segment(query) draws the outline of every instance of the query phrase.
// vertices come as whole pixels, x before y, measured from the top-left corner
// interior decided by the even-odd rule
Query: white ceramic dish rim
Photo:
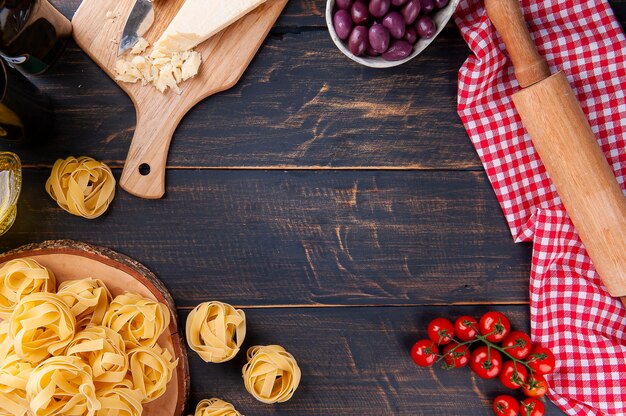
[[[385,68],[394,67],[405,63],[413,59],[429,46],[437,37],[445,27],[453,15],[461,0],[451,0],[445,8],[435,12],[434,19],[437,25],[437,32],[431,39],[421,39],[415,44],[414,49],[411,55],[404,59],[396,61],[387,61],[380,57],[359,57],[352,54],[345,43],[339,39],[335,31],[332,19],[333,11],[335,4],[335,0],[327,0],[326,13],[326,21],[329,33],[331,38],[340,51],[345,55],[354,61],[365,66],[375,68]]]

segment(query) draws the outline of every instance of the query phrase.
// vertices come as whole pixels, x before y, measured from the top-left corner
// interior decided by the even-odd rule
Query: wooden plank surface
[[[99,219],[91,221],[69,215],[56,206],[43,189],[49,171],[28,169],[24,176],[24,188],[16,224],[0,242],[0,248],[49,239],[70,238],[115,249],[141,261],[165,281],[180,306],[192,305],[210,296],[241,305],[355,305],[481,302],[527,302],[530,246],[514,244],[485,175],[479,172],[313,171],[221,171],[175,170],[168,173],[168,192],[162,201],[141,201],[120,190],[108,213]]]
[[[216,396],[232,401],[240,412],[249,415],[288,415],[325,416],[329,415],[416,416],[492,416],[491,402],[497,395],[507,393],[497,380],[483,380],[472,374],[468,368],[447,371],[438,367],[425,369],[415,366],[409,356],[410,346],[417,340],[426,337],[424,325],[437,316],[456,317],[466,313],[478,315],[485,311],[485,307],[402,307],[398,308],[382,307],[381,308],[295,309],[246,310],[249,329],[242,351],[253,345],[280,344],[293,354],[300,364],[304,376],[301,385],[290,402],[268,406],[255,401],[244,389],[241,373],[245,358],[241,353],[231,362],[219,365],[203,363],[194,353],[190,354],[192,374],[191,401],[192,407],[201,399]],[[528,330],[527,306],[508,306],[496,308],[510,315],[513,327]],[[548,402],[546,415],[551,416],[563,414],[552,404]],[[511,394],[523,397],[517,392]]]
[[[528,330],[528,276],[531,254],[529,245],[513,243],[496,199],[455,110],[457,71],[469,52],[452,24],[423,56],[407,65],[386,72],[360,68],[337,52],[324,28],[324,0],[291,0],[251,67],[235,88],[203,102],[186,117],[175,135],[169,161],[167,195],[162,201],[143,201],[120,191],[108,214],[94,222],[73,217],[56,207],[42,187],[56,157],[87,154],[111,163],[118,178],[136,121],[130,100],[72,42],[57,67],[34,81],[55,99],[58,126],[43,146],[17,150],[27,166],[17,223],[7,235],[0,238],[0,251],[45,239],[71,238],[110,247],[145,263],[164,281],[174,296],[183,320],[191,307],[204,300],[219,299],[246,308],[250,331],[244,348],[257,343],[281,343],[298,358],[304,373],[303,384],[291,402],[271,407],[255,402],[244,390],[240,374],[243,356],[228,364],[208,366],[191,353],[192,403],[215,394],[233,402],[247,415],[491,415],[490,400],[503,391],[496,382],[477,379],[467,371],[421,370],[408,361],[410,343],[425,336],[423,328],[434,316],[478,315],[493,307],[511,314],[516,327]],[[52,0],[69,17],[77,9],[80,0]],[[626,22],[626,0],[611,1],[620,20]],[[552,404],[547,415],[563,415]]]

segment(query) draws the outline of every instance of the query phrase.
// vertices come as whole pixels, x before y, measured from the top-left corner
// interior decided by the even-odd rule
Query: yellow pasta
[[[50,355],[57,355],[69,344],[75,334],[75,319],[67,306],[58,295],[50,293],[33,293],[23,298],[16,306],[9,320],[9,334],[12,339],[15,352],[23,359],[32,363],[37,363],[45,359]]]
[[[87,279],[65,281],[60,284],[57,293],[70,308],[76,319],[76,326],[81,329],[90,324],[94,324],[99,325],[103,320],[105,314],[112,299],[112,296],[104,283],[98,279],[87,278]]]
[[[128,369],[128,357],[125,350],[125,345],[121,335],[107,327],[101,326],[90,326],[77,334],[67,347],[64,355],[80,357],[91,366],[94,383],[119,383],[124,380]]]
[[[155,345],[159,337],[169,325],[170,321],[170,315],[169,310],[166,305],[156,301],[148,299],[136,294],[126,292],[125,294],[117,296],[111,303],[104,317],[103,324],[108,327],[121,334],[126,344],[127,349],[143,346],[150,347]]]
[[[141,416],[144,404],[155,400],[164,394],[178,364],[169,351],[158,344],[158,339],[169,326],[171,318],[169,307],[161,303],[129,292],[114,298],[101,280],[91,278],[61,282],[56,293],[56,280],[54,274],[32,259],[22,259],[7,263],[0,270],[0,369],[0,416]]]
[[[0,270],[0,319],[8,319],[16,305],[23,297],[32,293],[45,292],[56,292],[56,280],[54,274],[36,261],[32,259],[16,259],[5,263]]]
[[[60,415],[71,416],[92,416],[101,407],[99,401],[97,400],[90,367],[78,357],[58,356],[60,357],[52,357],[41,363],[32,371],[26,386],[26,393],[31,412],[36,416]]]
[[[299,384],[301,376],[301,372],[294,357],[282,347],[277,345],[270,345],[268,346],[255,346],[250,348],[247,353],[248,362],[243,368],[242,373],[246,390],[258,400],[266,404],[279,403],[289,400],[293,395]]]
[[[0,369],[0,416],[10,415],[13,416],[21,416],[26,415],[29,409],[29,405],[26,396],[26,385],[33,368],[31,364],[22,360],[14,353],[2,358]]]
[[[133,388],[132,383],[127,379],[120,383],[109,385],[96,391],[97,397],[101,405],[101,409],[96,412],[96,416],[138,416],[142,414],[143,410],[142,402],[143,396],[141,391]]]
[[[0,363],[2,363],[6,357],[10,354],[14,352],[13,341],[9,335],[9,321],[2,321],[0,324]]]
[[[201,400],[197,405],[194,416],[242,416],[234,407],[231,403],[226,402],[218,398],[213,398]]]
[[[46,189],[48,193],[57,203],[63,209],[69,213],[89,219],[97,218],[105,212],[114,197],[116,182],[111,170],[108,166],[89,157],[84,156],[79,158],[69,157],[64,160],[60,159],[55,162],[50,176],[46,183]]]
[[[240,347],[244,340],[246,332],[246,326],[245,313],[241,310],[237,310],[229,304],[214,301],[200,304],[189,314],[186,324],[186,331],[187,341],[191,349],[198,353],[205,362],[222,363],[231,359],[239,352]]]
[[[177,364],[178,360],[174,361],[172,356],[168,350],[160,347],[158,344],[152,347],[138,347],[128,352],[130,363],[130,371],[134,387],[138,389],[142,392],[144,398],[142,403],[147,403],[153,401],[165,393],[167,384],[170,380]]]

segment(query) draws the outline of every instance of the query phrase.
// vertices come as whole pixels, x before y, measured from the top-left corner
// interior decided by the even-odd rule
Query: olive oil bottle
[[[72,29],[70,21],[66,18],[46,0],[0,0],[0,55],[9,63],[27,73],[38,74],[46,71],[58,58],[64,49]]]
[[[7,152],[0,152],[0,235],[4,235],[14,223],[17,213],[17,201],[21,188],[21,163],[19,157],[13,153]]]

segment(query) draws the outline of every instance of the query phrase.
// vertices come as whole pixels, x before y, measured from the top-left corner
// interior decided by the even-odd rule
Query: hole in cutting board
[[[138,170],[140,174],[140,175],[145,176],[149,175],[151,169],[150,165],[146,164],[147,163],[143,163],[139,166]]]

